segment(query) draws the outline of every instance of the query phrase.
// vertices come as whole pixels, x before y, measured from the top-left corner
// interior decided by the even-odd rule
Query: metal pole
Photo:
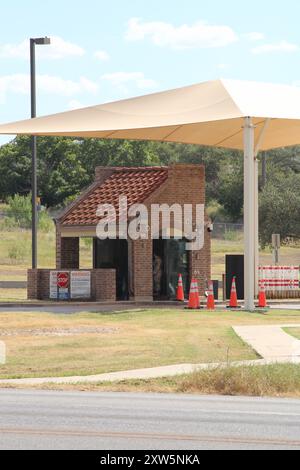
[[[245,270],[244,274],[245,288],[245,309],[249,311],[254,311],[255,309],[254,299],[255,291],[254,285],[255,281],[255,212],[254,195],[255,173],[254,139],[254,128],[251,117],[246,117],[244,123],[244,233],[245,255]]]
[[[36,205],[37,197],[37,141],[36,136],[32,136],[31,140],[32,156],[32,269],[37,269],[37,217],[38,219],[37,210],[37,203]],[[36,78],[35,55],[35,40],[30,38],[30,69],[31,91],[31,118],[36,118]]]
[[[259,195],[258,197],[259,191],[258,192],[259,183],[259,179],[258,175],[259,171],[259,162],[257,158],[258,157],[254,157],[255,170],[254,187],[254,199],[255,221],[254,230],[255,240],[255,257],[254,270],[255,268],[254,279],[255,297],[258,298],[259,288]]]

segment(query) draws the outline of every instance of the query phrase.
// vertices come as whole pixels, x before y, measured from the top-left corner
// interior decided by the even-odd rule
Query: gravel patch
[[[120,328],[98,327],[99,328],[91,327],[80,327],[78,328],[52,328],[30,329],[1,330],[0,331],[0,337],[5,337],[28,336],[39,336],[56,337],[73,336],[85,334],[114,334],[118,332]]]

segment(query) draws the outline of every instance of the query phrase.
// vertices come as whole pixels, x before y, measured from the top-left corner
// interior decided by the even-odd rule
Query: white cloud
[[[222,64],[218,64],[217,67],[218,69],[223,70],[227,69],[229,68],[229,64],[221,63]]]
[[[127,91],[125,86],[125,84],[134,83],[137,88],[142,89],[151,89],[155,88],[159,85],[155,80],[146,78],[143,72],[130,72],[132,73],[124,72],[115,72],[117,73],[104,74],[101,78],[108,81],[112,83],[112,85],[117,86],[123,90],[123,91]]]
[[[107,52],[103,50],[99,50],[94,53],[94,57],[100,60],[101,61],[106,61],[110,59],[110,57],[108,53]]]
[[[77,45],[67,41],[58,36],[51,36],[51,45],[42,45],[36,47],[36,53],[37,57],[44,59],[62,59],[66,57],[73,56],[82,56],[86,53],[83,48]],[[29,58],[29,40],[25,40],[18,44],[0,44],[0,58],[27,59]]]
[[[68,104],[69,109],[73,110],[76,109],[82,108],[84,107],[81,102],[75,99],[71,100]]]
[[[244,37],[250,41],[259,41],[264,39],[265,37],[266,36],[262,33],[258,32],[251,32],[243,35],[243,37]]]
[[[91,93],[95,93],[98,91],[99,87],[99,86],[97,83],[90,80],[85,77],[81,77],[79,82],[79,86],[82,91],[85,91]]]
[[[82,92],[94,93],[98,90],[99,85],[82,76],[78,81],[66,80],[58,76],[42,75],[37,75],[37,88],[39,92],[44,93],[70,97]],[[0,76],[0,102],[4,104],[7,94],[10,93],[28,95],[30,92],[30,76],[26,74],[12,74],[14,75]]]
[[[223,47],[238,41],[238,36],[229,26],[215,25],[211,25],[203,21],[199,21],[191,25],[184,24],[180,26],[175,26],[169,23],[163,22],[144,22],[139,18],[131,18],[128,23],[128,27],[125,37],[128,41],[139,41],[148,38],[157,46],[169,47],[173,49],[181,50],[195,48],[206,48]]]
[[[257,54],[264,54],[278,52],[295,52],[299,50],[299,46],[297,45],[284,40],[280,42],[272,44],[266,44],[259,46],[256,47],[252,49],[252,53]]]

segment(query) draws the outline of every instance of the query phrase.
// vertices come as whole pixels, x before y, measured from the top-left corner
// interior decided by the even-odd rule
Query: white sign
[[[263,267],[260,267],[260,283],[263,283],[267,291],[294,291],[299,289],[299,266],[267,266]]]
[[[58,273],[57,271],[50,271],[50,299],[55,299],[55,301],[58,297],[58,296],[57,277]]]
[[[57,299],[62,300],[69,300],[70,296],[69,295],[69,273],[64,271],[50,271],[50,287],[49,285],[50,296],[49,294],[50,299],[57,300]]]
[[[88,271],[72,271],[71,274],[71,298],[74,299],[90,299],[91,295],[91,273]]]

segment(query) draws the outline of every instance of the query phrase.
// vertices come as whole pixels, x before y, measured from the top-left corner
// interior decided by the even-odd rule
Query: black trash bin
[[[214,296],[215,300],[219,300],[219,282],[220,281],[216,280],[211,281],[213,282],[213,286]]]
[[[226,255],[226,298],[230,300],[230,296],[231,290],[233,277],[236,277],[237,296],[238,300],[244,300],[244,255]]]

